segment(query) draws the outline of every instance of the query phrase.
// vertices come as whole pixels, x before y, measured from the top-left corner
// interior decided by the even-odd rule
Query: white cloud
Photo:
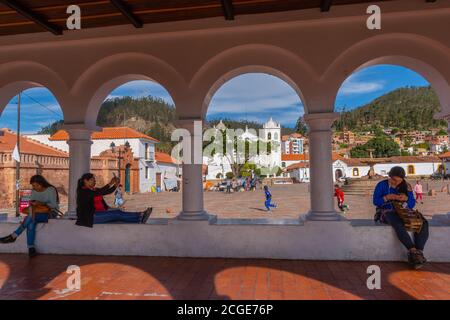
[[[359,94],[365,94],[375,92],[384,89],[384,81],[367,81],[359,80],[357,74],[354,74],[345,81],[340,89],[339,93],[346,95]]]
[[[226,83],[217,91],[212,100],[208,109],[208,118],[222,117],[239,118],[261,122],[266,121],[271,115],[275,119],[283,124],[293,124],[303,112],[303,106],[299,96],[288,84],[276,77],[265,74],[246,74],[230,80]]]

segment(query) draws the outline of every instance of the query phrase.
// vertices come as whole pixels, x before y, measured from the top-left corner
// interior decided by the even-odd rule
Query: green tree
[[[373,150],[372,155],[377,158],[386,157],[398,156],[401,154],[400,150],[400,146],[393,140],[387,136],[378,136],[371,139],[365,144],[361,146],[357,146],[350,151],[352,157],[357,158],[370,157],[370,150]]]
[[[295,129],[297,133],[299,133],[305,136],[307,135],[308,129],[306,122],[304,121],[304,117],[302,116],[298,118]]]
[[[52,123],[42,128],[41,129],[38,133],[39,134],[45,134],[52,135],[56,133],[61,128],[64,123],[64,120],[59,120],[57,121]]]

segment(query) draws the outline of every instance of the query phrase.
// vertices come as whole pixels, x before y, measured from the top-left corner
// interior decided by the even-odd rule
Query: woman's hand
[[[114,177],[114,179],[113,177],[109,184],[110,186],[114,186],[117,187],[120,183],[120,181],[118,177]]]
[[[401,201],[407,201],[408,199],[408,197],[406,195],[402,194],[398,195],[396,195],[396,200]]]

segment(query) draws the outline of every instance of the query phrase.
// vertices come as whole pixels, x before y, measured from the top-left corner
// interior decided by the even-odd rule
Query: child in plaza
[[[115,206],[120,209],[121,209],[125,208],[123,206],[124,203],[122,189],[122,185],[120,184],[117,188],[114,194],[115,196]]]
[[[334,194],[337,199],[339,209],[344,213],[349,209],[348,205],[344,204],[344,199],[345,195],[342,189],[336,183],[335,188],[335,194]]]
[[[265,206],[267,210],[267,211],[271,211],[271,208],[276,208],[277,206],[275,204],[271,203],[272,199],[272,195],[271,195],[268,185],[264,186],[265,198],[266,198],[265,202]]]
[[[422,205],[423,203],[423,189],[421,184],[420,181],[417,180],[415,185],[414,188],[414,192],[416,196],[416,201],[419,201],[419,198]]]

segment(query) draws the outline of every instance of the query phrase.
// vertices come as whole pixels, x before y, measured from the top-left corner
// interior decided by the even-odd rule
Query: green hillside
[[[433,119],[433,115],[437,113],[440,109],[439,99],[431,87],[406,87],[397,89],[382,96],[365,105],[352,110],[342,112],[341,119],[335,123],[335,129],[341,130],[345,127],[350,130],[355,131],[368,129],[374,125],[379,125],[385,127],[397,128],[403,130],[427,130],[431,128],[443,127],[447,126],[446,121]]]

